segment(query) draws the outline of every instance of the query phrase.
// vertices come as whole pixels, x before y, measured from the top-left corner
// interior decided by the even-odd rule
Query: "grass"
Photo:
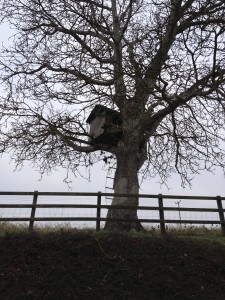
[[[220,226],[212,226],[208,227],[202,226],[187,226],[177,227],[169,226],[166,230],[167,235],[175,237],[190,237],[212,239],[224,241],[225,239],[222,235]],[[95,235],[105,235],[107,231],[101,230],[100,232],[96,232],[95,229],[89,228],[73,228],[67,223],[65,224],[61,224],[56,226],[52,226],[44,225],[35,226],[33,230],[34,232],[42,234],[46,234],[54,232],[61,232],[59,231],[68,232],[73,231],[89,233]],[[27,224],[18,223],[0,222],[0,236],[4,236],[5,234],[12,233],[24,233],[29,231]],[[126,234],[131,235],[135,235],[141,237],[145,237],[145,236],[149,237],[149,235],[156,236],[161,236],[161,233],[159,227],[146,227],[146,232],[131,232]]]

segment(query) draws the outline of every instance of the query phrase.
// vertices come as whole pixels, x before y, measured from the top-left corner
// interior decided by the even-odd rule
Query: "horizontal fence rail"
[[[225,236],[225,222],[223,204],[225,197],[217,196],[213,197],[205,196],[190,196],[164,195],[160,194],[156,195],[144,194],[134,195],[107,193],[103,193],[99,192],[95,193],[67,192],[41,192],[35,191],[33,192],[0,192],[0,218],[0,222],[29,222],[29,229],[32,230],[34,226],[34,222],[39,222],[76,221],[80,222],[81,221],[95,222],[96,231],[100,231],[100,224],[108,219],[101,216],[102,210],[105,209],[123,209],[136,210],[136,207],[130,206],[113,206],[105,204],[102,204],[103,197],[112,197],[116,196],[123,197],[136,197],[147,200],[156,199],[158,206],[144,205],[146,206],[141,205],[138,207],[138,211],[158,211],[158,219],[148,218],[139,218],[140,223],[148,223],[159,224],[162,235],[166,233],[166,224],[216,224],[221,226],[223,236]],[[37,217],[35,211],[40,208],[47,209],[45,208],[75,209],[90,209],[95,210],[95,217]],[[39,195],[40,196],[75,197],[72,200],[75,202],[77,196],[88,197],[96,197],[96,204],[38,204]],[[218,220],[181,219],[181,212],[210,212],[218,214]],[[30,217],[1,217],[1,211],[6,208],[18,208],[22,209],[27,208],[31,208]],[[217,208],[187,207],[180,207],[179,203],[182,200],[190,200],[211,201],[215,204]],[[14,196],[10,200],[22,202],[21,198],[17,199],[17,196],[31,196],[32,204],[27,204],[20,203],[16,204],[1,203],[1,200],[8,201],[4,199],[4,196]],[[165,218],[164,213],[170,211],[175,211],[179,213],[179,219],[171,219]],[[164,206],[164,200],[179,200],[177,203],[179,207]],[[138,220],[117,218],[112,221],[125,222],[133,222]]]

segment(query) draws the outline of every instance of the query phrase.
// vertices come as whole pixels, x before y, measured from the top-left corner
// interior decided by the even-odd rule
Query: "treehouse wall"
[[[94,118],[90,125],[90,129],[89,134],[93,137],[90,139],[94,139],[96,138],[102,134],[104,133],[104,124],[106,123],[106,119],[105,115],[101,115],[103,116],[99,116],[95,118]]]

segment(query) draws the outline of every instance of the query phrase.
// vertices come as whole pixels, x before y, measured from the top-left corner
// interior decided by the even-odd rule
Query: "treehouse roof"
[[[121,114],[119,112],[102,105],[96,105],[88,117],[86,121],[87,123],[91,123],[97,116],[98,118],[98,115],[103,113],[108,114],[113,116],[117,116],[117,118],[121,119]]]

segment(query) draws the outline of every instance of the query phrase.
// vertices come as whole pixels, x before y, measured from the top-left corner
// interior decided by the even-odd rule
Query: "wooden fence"
[[[77,193],[69,192],[65,193],[61,192],[41,192],[36,191],[32,192],[0,192],[0,196],[14,196],[13,201],[15,201],[17,196],[31,196],[33,199],[32,204],[0,204],[0,222],[27,221],[29,222],[29,229],[32,230],[35,222],[50,221],[92,221],[96,222],[96,231],[100,230],[101,222],[106,221],[106,217],[101,217],[101,209],[106,209],[110,208],[117,209],[124,209],[124,206],[117,206],[103,205],[102,202],[103,197],[111,197],[115,196],[126,197],[128,196],[125,194],[101,193],[102,192],[94,193]],[[159,215],[158,219],[138,219],[142,223],[155,223],[160,225],[161,233],[166,234],[166,224],[216,224],[220,224],[223,236],[225,236],[225,224],[224,211],[222,201],[225,200],[225,197],[218,196],[214,197],[202,196],[184,196],[164,195],[160,194],[156,195],[140,194],[138,199],[157,199],[158,205],[156,206],[139,206],[137,210],[154,211],[158,211]],[[39,208],[76,208],[80,209],[85,208],[90,208],[96,210],[96,217],[35,217],[36,209]],[[38,196],[70,196],[74,197],[83,196],[88,197],[92,196],[96,197],[96,204],[38,204]],[[165,211],[178,211],[179,213],[183,211],[194,212],[211,212],[218,213],[218,220],[201,220],[191,219],[187,220],[175,219],[165,219],[164,214]],[[216,202],[216,208],[206,208],[180,207],[164,206],[164,199],[177,200],[199,200],[204,201],[208,200]],[[1,217],[1,209],[5,208],[31,208],[30,217]],[[124,221],[124,219],[113,219],[116,221]],[[137,195],[129,195],[129,197],[137,197]],[[134,209],[134,207],[126,207],[126,209]],[[135,220],[126,220],[126,222],[131,222]],[[0,199],[5,199],[1,197]]]

